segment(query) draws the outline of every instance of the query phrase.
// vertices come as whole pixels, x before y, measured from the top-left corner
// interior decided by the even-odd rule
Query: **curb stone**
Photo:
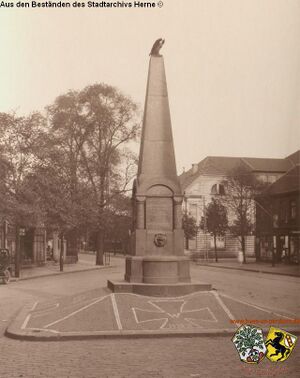
[[[101,331],[68,332],[61,332],[35,328],[25,329],[26,325],[26,320],[33,307],[32,308],[32,302],[27,304],[19,311],[14,319],[9,324],[5,331],[5,336],[12,339],[31,341],[62,341],[79,340],[102,339],[119,339],[156,338],[166,338],[183,337],[187,338],[196,337],[233,337],[234,333],[239,327],[215,329],[187,330],[165,330],[123,330]],[[287,331],[295,335],[300,335],[300,329],[292,329],[292,328]],[[268,332],[269,327],[260,326],[264,332]]]
[[[231,336],[235,333],[235,328],[229,329],[222,329],[218,330],[212,329],[208,329],[200,331],[172,330],[167,331],[165,330],[140,330],[142,331],[130,330],[102,331],[78,332],[65,332],[53,333],[46,330],[34,329],[22,329],[22,326],[32,309],[32,303],[27,303],[18,313],[5,330],[5,336],[14,339],[32,341],[58,341],[81,340],[97,339],[118,338],[152,338],[175,337],[204,337],[211,336],[209,337]]]
[[[196,263],[197,266],[209,267],[210,268],[229,269],[234,270],[247,271],[259,273],[268,274],[279,275],[295,277],[300,277],[300,275],[298,274],[291,273],[277,272],[266,271],[252,268],[232,267],[228,266],[219,266],[206,264]]]
[[[108,266],[101,266],[90,268],[85,268],[77,270],[65,271],[59,272],[61,271],[51,273],[34,275],[35,276],[22,277],[24,278],[20,277],[19,278],[13,277],[11,278],[10,282],[14,282],[28,280],[39,278],[54,276],[56,276],[64,274],[78,273],[83,272],[98,270],[114,268],[117,266],[110,265]]]

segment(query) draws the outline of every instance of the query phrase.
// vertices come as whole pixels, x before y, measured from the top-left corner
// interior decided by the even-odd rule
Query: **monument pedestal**
[[[135,283],[131,282],[119,281],[107,280],[107,286],[112,292],[117,293],[131,293],[148,296],[167,297],[175,297],[187,295],[195,292],[202,291],[207,291],[211,290],[211,284],[204,283],[198,282],[180,283],[166,284],[157,284]]]
[[[172,284],[182,282],[190,282],[189,265],[189,261],[186,257],[180,256],[174,256],[132,256],[126,257],[126,266],[125,281],[130,282],[150,284]]]
[[[116,281],[108,280],[107,285],[112,292],[119,293],[132,293],[149,296],[169,297],[186,295],[199,291],[207,291],[211,290],[211,284],[199,282],[191,282],[189,266],[189,259],[184,256],[152,256],[126,256],[125,281]]]

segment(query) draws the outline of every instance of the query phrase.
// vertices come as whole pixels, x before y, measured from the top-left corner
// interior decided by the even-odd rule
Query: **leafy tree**
[[[245,244],[245,237],[254,229],[254,221],[255,213],[254,198],[261,189],[262,185],[256,178],[249,169],[241,165],[229,172],[226,179],[223,183],[226,189],[226,195],[222,197],[222,202],[227,208],[234,218],[233,224],[230,225],[230,229],[233,235],[237,236],[240,242],[243,255],[243,263],[246,263]]]
[[[109,208],[108,223],[105,230],[105,238],[106,244],[111,243],[113,247],[113,251],[116,244],[124,251],[127,252],[129,247],[129,230],[131,229],[132,221],[132,203],[131,199],[123,194],[121,194],[116,196],[111,199],[111,205]]]
[[[87,87],[79,92],[71,92],[57,98],[54,104],[48,108],[51,126],[58,150],[62,153],[63,171],[69,185],[67,188],[70,201],[75,207],[78,202],[78,194],[83,190],[88,197],[86,204],[88,211],[89,226],[97,232],[96,265],[103,265],[104,240],[108,225],[108,217],[112,212],[112,198],[117,195],[127,190],[127,186],[135,173],[136,165],[136,158],[128,148],[128,144],[135,139],[139,131],[139,122],[137,122],[137,107],[129,98],[121,94],[116,88],[103,84],[97,84]]]
[[[73,91],[69,91],[68,93],[57,97],[52,105],[47,107],[47,112],[49,123],[49,132],[46,143],[47,148],[45,149],[41,167],[44,174],[44,182],[49,181],[45,188],[49,191],[50,198],[45,203],[54,202],[53,206],[48,207],[48,220],[54,229],[58,226],[60,230],[66,237],[68,244],[68,255],[77,256],[78,250],[78,239],[84,228],[85,223],[90,223],[90,217],[85,210],[90,208],[89,202],[92,202],[91,194],[87,184],[83,182],[83,178],[81,162],[81,152],[87,137],[88,129],[84,109],[84,104],[80,100],[79,92]],[[51,180],[54,180],[56,188],[51,187]]]
[[[5,195],[5,199],[2,210],[6,217],[18,224],[25,226],[33,226],[40,222],[43,216],[36,200],[32,197],[30,189],[24,183],[25,178],[33,171],[36,160],[36,152],[39,146],[39,141],[41,137],[45,132],[46,122],[45,118],[39,113],[33,113],[26,117],[19,117],[14,113],[0,113],[0,130],[1,190],[2,196]]]
[[[191,216],[190,216],[186,213],[184,213],[182,219],[182,225],[184,233],[186,244],[186,249],[188,249],[189,238],[190,239],[196,237],[198,229],[197,223],[195,218]]]
[[[34,227],[42,223],[43,217],[38,201],[33,197],[31,192],[28,187],[24,185],[25,179],[32,171],[35,164],[35,152],[38,148],[40,136],[44,133],[46,122],[45,118],[39,113],[33,113],[26,117],[20,117],[14,113],[0,113],[0,147],[1,173],[0,196],[2,218],[15,224],[16,228],[15,270],[16,277],[19,277],[20,263],[21,253],[19,239],[19,226]]]
[[[44,222],[48,229],[59,230],[68,239],[68,250],[75,254],[78,238],[88,231],[97,233],[97,253],[96,264],[103,264],[104,238],[110,237],[122,218],[127,226],[129,216],[120,210],[121,202],[128,202],[123,195],[136,172],[136,156],[130,150],[132,143],[139,134],[140,124],[136,105],[130,99],[119,92],[116,88],[103,84],[96,84],[79,91],[71,91],[59,97],[47,109],[47,119],[37,112],[25,117],[19,117],[14,114],[0,113],[0,167],[1,171],[0,194],[1,212],[22,225]]]
[[[226,208],[217,200],[213,198],[212,201],[208,205],[206,211],[206,221],[207,231],[212,234],[214,239],[215,261],[218,262],[217,248],[216,244],[216,240],[218,236],[223,236],[228,228],[228,221]]]
[[[9,168],[9,164],[6,159],[0,151],[0,214],[4,214],[7,200],[7,190],[6,185],[8,172]]]

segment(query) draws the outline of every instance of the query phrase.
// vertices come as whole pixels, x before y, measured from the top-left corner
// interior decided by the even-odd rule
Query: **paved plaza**
[[[66,298],[58,298],[54,301],[36,301],[31,305],[26,305],[8,328],[7,335],[14,338],[43,340],[76,338],[85,339],[99,337],[134,337],[175,336],[193,336],[233,334],[235,329],[242,324],[238,320],[258,320],[258,324],[267,331],[267,325],[263,322],[272,319],[285,322],[285,329],[298,334],[299,324],[288,324],[293,318],[276,312],[223,295],[219,295],[217,291],[201,292],[179,297],[161,298],[144,296],[126,293],[111,294],[107,289],[99,289]]]
[[[257,366],[247,365],[241,362],[231,340],[236,326],[230,322],[230,316],[240,319],[277,319],[279,315],[287,318],[299,318],[299,303],[298,298],[299,278],[208,267],[191,264],[191,275],[213,284],[214,290],[209,293],[200,293],[177,298],[140,297],[132,294],[112,294],[106,288],[106,278],[121,279],[124,269],[124,260],[120,258],[113,258],[111,268],[66,274],[15,282],[0,286],[1,307],[0,312],[0,325],[1,375],[9,377],[76,377],[218,377],[222,371],[222,377],[251,377],[255,376],[270,377],[282,376],[297,377],[300,367],[300,352],[297,344],[288,360],[281,364],[272,363],[266,359]],[[18,316],[20,308],[27,309],[27,315],[22,318],[19,328],[24,327],[23,331],[34,335],[33,342],[25,339],[16,340],[3,336],[7,326],[13,325]],[[80,336],[80,340],[57,341],[57,332],[73,334],[79,330],[94,334],[95,330],[106,333],[106,337],[96,335],[98,339],[91,339]],[[228,332],[222,336],[218,333],[208,335],[204,332],[212,328],[218,330],[227,328]],[[135,338],[131,337],[138,332],[152,334],[150,338],[142,334]],[[93,261],[93,257],[84,256],[82,259]],[[46,341],[40,341],[41,333],[46,336]],[[114,338],[107,338],[111,332],[115,332]],[[277,326],[287,330],[287,324]],[[31,332],[28,328],[44,331]],[[129,335],[119,336],[127,330]]]

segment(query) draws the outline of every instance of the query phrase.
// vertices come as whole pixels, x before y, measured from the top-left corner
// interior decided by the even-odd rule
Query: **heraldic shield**
[[[267,353],[266,355],[269,360],[273,362],[282,362],[286,360],[290,355],[296,344],[297,337],[283,330],[274,327],[270,327],[265,343],[267,349]]]
[[[263,359],[267,351],[266,347],[264,343],[263,334],[261,329],[251,325],[242,325],[237,331],[232,339],[233,342],[239,354],[241,361],[252,364],[256,363],[257,364]]]

